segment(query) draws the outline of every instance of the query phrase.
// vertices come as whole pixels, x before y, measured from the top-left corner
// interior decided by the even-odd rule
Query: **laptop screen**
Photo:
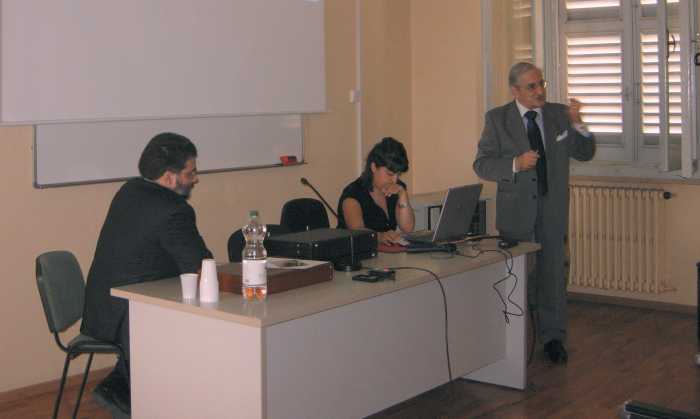
[[[471,224],[473,215],[476,209],[483,184],[472,184],[457,187],[449,188],[443,202],[442,210],[437,223],[432,240],[434,242],[442,242],[461,239],[468,235]]]

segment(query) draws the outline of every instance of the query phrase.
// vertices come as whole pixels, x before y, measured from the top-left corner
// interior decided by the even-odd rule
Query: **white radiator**
[[[664,259],[663,255],[664,221],[664,191],[659,189],[616,186],[584,185],[570,185],[569,250],[570,256],[569,284],[599,289],[651,293],[658,293],[672,289],[662,282]]]

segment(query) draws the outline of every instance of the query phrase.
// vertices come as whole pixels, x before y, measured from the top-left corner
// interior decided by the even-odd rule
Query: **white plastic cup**
[[[181,282],[182,288],[182,298],[185,300],[192,300],[196,299],[197,293],[197,282],[199,275],[195,273],[185,273],[180,275]]]
[[[217,302],[219,298],[219,286],[217,274],[216,263],[215,259],[204,259],[202,262],[201,274],[199,288],[199,296],[200,302]]]

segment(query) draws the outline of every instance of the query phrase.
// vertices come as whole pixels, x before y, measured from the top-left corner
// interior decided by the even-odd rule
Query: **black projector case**
[[[328,261],[335,263],[349,263],[377,256],[377,239],[376,232],[369,230],[352,230],[323,228],[318,229],[269,237],[265,241],[265,246],[269,256]],[[351,250],[351,235],[353,249]]]

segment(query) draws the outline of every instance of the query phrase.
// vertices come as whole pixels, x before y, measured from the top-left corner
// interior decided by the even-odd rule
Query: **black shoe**
[[[130,395],[128,383],[117,374],[111,373],[96,386],[92,394],[96,402],[101,406],[108,410],[114,418],[126,418],[130,417]]]
[[[96,386],[92,393],[93,397],[100,406],[105,407],[114,405],[109,391],[106,384],[104,379]]]
[[[130,415],[130,389],[128,385],[116,386],[112,394],[112,398],[116,406],[125,414]]]
[[[563,344],[560,340],[554,339],[545,344],[544,349],[545,355],[549,358],[552,363],[557,364],[565,364],[568,360],[568,355],[566,350]]]

